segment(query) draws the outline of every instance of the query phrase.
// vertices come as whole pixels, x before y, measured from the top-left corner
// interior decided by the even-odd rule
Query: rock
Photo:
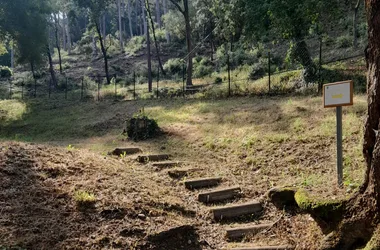
[[[271,189],[270,189],[267,194],[267,195],[269,199],[277,208],[282,209],[286,206],[297,206],[294,195],[295,195],[296,191],[295,189],[289,188],[280,188],[276,187]]]
[[[142,214],[138,214],[138,218],[142,220],[145,220],[146,219],[146,215]]]

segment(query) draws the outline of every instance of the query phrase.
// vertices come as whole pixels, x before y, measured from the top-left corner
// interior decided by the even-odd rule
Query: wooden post
[[[271,59],[270,50],[268,53],[268,84],[269,94],[271,91],[271,61],[270,63]]]
[[[133,76],[133,80],[134,88],[133,92],[134,90],[133,95],[135,101],[136,99],[136,75],[134,71]]]
[[[183,96],[185,99],[185,64],[183,64]]]
[[[160,68],[158,65],[157,78],[157,100],[159,97],[159,86],[160,72]]]
[[[83,94],[84,90],[84,77],[82,77],[81,82],[81,99],[83,99],[83,96],[84,92]]]
[[[115,88],[115,99],[117,99],[117,83],[116,74],[114,74]]]
[[[34,96],[36,99],[37,95],[37,81],[38,80],[34,79]]]
[[[97,96],[97,100],[100,101],[100,83],[101,79],[99,75],[98,77],[98,84],[97,93],[98,91]]]
[[[21,95],[21,99],[24,99],[24,82],[22,82],[21,87],[22,85]]]

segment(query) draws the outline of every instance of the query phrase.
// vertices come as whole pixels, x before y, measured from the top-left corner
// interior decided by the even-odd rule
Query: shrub
[[[0,66],[0,77],[3,78],[8,78],[12,76],[13,74],[12,70],[9,67],[5,66]]]
[[[193,59],[193,61],[194,77],[199,78],[201,78],[211,74],[213,71],[212,63],[211,62],[208,58],[204,57],[197,57]]]
[[[169,59],[164,65],[164,70],[168,73],[172,75],[178,75],[182,73],[183,64],[182,60],[178,58],[173,58],[175,59]]]
[[[65,62],[62,66],[63,70],[70,69],[71,67],[71,65],[67,62]]]
[[[349,36],[345,35],[346,36],[341,36],[337,38],[337,44],[339,48],[347,48],[351,46],[351,38]]]
[[[264,68],[261,63],[257,63],[253,65],[249,74],[249,79],[252,80],[257,80],[265,76],[266,74],[266,72]]]
[[[221,84],[223,81],[221,77],[216,77],[214,81],[214,84]]]
[[[159,134],[160,130],[156,121],[152,119],[149,119],[146,115],[142,114],[139,114],[134,117],[126,121],[126,130],[128,137],[134,140],[143,140],[151,138]]]
[[[133,54],[137,52],[142,49],[145,43],[146,43],[146,39],[145,36],[136,36],[129,40],[129,41],[126,46],[126,51]]]

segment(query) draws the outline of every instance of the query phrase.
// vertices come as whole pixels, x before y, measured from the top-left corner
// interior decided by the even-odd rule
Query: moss
[[[340,200],[336,201],[335,200],[317,199],[310,197],[306,191],[301,189],[295,193],[295,199],[298,206],[303,210],[309,213],[316,219],[321,220],[329,224],[340,221],[343,211],[345,207],[345,201]]]

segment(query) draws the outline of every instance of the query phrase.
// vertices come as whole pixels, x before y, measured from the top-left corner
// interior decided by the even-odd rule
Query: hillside
[[[335,139],[334,135],[335,117],[333,110],[322,109],[320,97],[304,97],[290,96],[269,98],[237,98],[215,101],[200,100],[109,101],[97,103],[47,100],[40,102],[0,101],[2,123],[0,133],[2,140],[16,140],[22,142],[2,142],[0,179],[4,188],[0,194],[3,205],[0,245],[7,247],[17,246],[28,249],[72,249],[78,247],[96,249],[124,248],[137,249],[217,249],[227,246],[236,246],[240,243],[228,243],[224,237],[226,227],[242,225],[246,223],[255,224],[277,222],[269,231],[247,238],[242,242],[260,245],[291,244],[299,249],[314,249],[323,235],[312,218],[296,211],[280,211],[267,201],[265,194],[270,188],[278,186],[301,187],[309,191],[315,197],[337,200],[345,198],[355,190],[362,181],[364,165],[361,155],[362,124],[366,109],[364,96],[356,96],[354,107],[344,108],[344,149],[345,189],[337,189],[335,174]],[[219,223],[213,220],[209,210],[216,205],[203,205],[195,201],[197,195],[205,190],[187,191],[182,183],[188,179],[209,176],[219,176],[223,178],[222,187],[239,185],[242,189],[241,199],[231,201],[236,204],[254,199],[264,200],[264,211],[260,216],[240,219]],[[177,160],[187,162],[187,167],[197,169],[186,177],[173,179],[167,175],[171,169],[156,170],[150,165],[141,165],[135,161],[136,156],[116,157],[106,155],[116,147],[132,147],[142,148],[145,153],[169,153]],[[155,119],[164,132],[159,138],[142,142],[133,142],[120,135],[124,125],[124,119],[144,107],[147,115]],[[94,194],[94,207],[82,211],[78,205],[78,201]]]

